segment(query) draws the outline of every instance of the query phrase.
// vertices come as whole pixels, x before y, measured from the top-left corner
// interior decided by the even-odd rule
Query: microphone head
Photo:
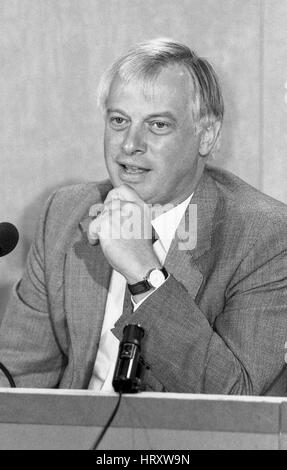
[[[0,224],[0,257],[2,257],[8,254],[13,251],[17,244],[19,240],[19,234],[17,229],[13,224],[5,222],[1,223]]]

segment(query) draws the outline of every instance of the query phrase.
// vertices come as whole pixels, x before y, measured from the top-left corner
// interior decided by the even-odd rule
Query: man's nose
[[[122,148],[125,154],[130,155],[136,154],[139,153],[145,153],[147,145],[146,147],[145,133],[143,129],[138,127],[130,127],[127,131],[122,146]]]

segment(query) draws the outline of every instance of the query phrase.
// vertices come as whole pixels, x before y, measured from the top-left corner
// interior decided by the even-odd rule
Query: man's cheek
[[[116,146],[118,146],[121,139],[120,133],[114,132],[113,132],[109,129],[108,128],[105,132],[104,141],[104,146],[106,150],[110,149]]]
[[[121,156],[122,152],[122,144],[120,139],[114,139],[116,138],[112,139],[111,139],[106,143],[105,150],[106,159],[109,160],[114,160],[119,156]]]

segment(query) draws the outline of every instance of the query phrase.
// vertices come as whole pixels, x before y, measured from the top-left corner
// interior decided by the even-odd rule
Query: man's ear
[[[221,128],[221,122],[217,121],[213,123],[204,128],[202,131],[200,142],[199,150],[199,154],[204,157],[205,156],[209,155],[211,151],[215,145],[218,137],[219,132]]]

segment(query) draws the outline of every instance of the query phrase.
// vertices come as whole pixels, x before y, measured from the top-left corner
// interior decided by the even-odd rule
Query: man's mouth
[[[151,170],[142,167],[131,165],[119,164],[120,166],[126,173],[131,174],[141,174],[149,171]]]

